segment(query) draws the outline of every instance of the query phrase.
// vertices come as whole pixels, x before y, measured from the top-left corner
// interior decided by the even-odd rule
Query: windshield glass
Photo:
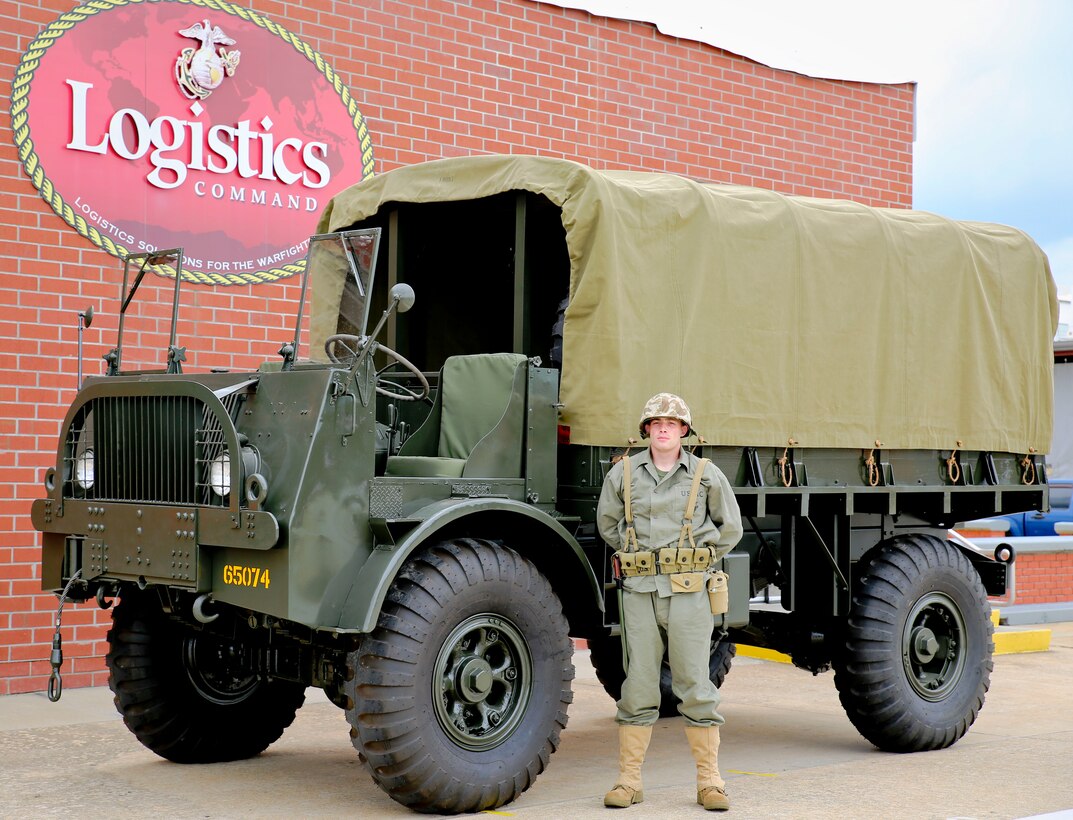
[[[309,354],[312,361],[325,362],[329,359],[324,350],[327,339],[334,334],[350,334],[361,337],[366,333],[372,284],[380,235],[379,227],[331,234],[318,235],[311,238],[307,261],[310,290],[310,339]]]

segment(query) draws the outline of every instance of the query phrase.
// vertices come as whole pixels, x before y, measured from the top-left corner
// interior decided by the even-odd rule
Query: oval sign
[[[31,43],[17,70],[10,104],[15,140],[25,172],[56,213],[83,236],[116,257],[182,246],[185,252],[183,279],[206,284],[249,284],[274,281],[301,271],[309,239],[324,206],[334,193],[372,174],[373,154],[368,128],[348,89],[320,55],[287,30],[255,12],[215,0],[139,2],[135,0],[95,0],[61,15]]]

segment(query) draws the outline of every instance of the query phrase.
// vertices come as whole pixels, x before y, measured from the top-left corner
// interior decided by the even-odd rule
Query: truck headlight
[[[231,490],[231,465],[229,453],[224,452],[209,463],[209,485],[216,494],[221,497],[227,496]]]
[[[84,490],[88,490],[93,487],[95,480],[95,462],[93,449],[89,448],[84,450],[76,457],[74,467],[74,479],[77,485]]]

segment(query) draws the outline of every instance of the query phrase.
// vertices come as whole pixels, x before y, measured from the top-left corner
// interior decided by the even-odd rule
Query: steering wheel
[[[417,378],[421,386],[421,391],[412,390],[404,385],[384,379],[383,381],[395,388],[399,393],[380,387],[381,375],[386,368],[376,372],[377,380],[376,392],[383,396],[404,401],[413,401],[425,399],[429,394],[429,384],[423,373],[407,359],[386,345],[377,343],[376,352],[383,352],[395,362],[401,365]],[[368,337],[351,334],[333,334],[326,340],[324,348],[329,360],[336,364],[346,364],[348,360],[353,360],[369,341]],[[337,345],[346,350],[346,355],[341,356],[337,354],[335,349]]]

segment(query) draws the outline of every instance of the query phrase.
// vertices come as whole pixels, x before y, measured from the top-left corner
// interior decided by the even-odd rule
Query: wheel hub
[[[933,702],[941,701],[956,688],[965,670],[966,659],[963,648],[966,626],[961,610],[951,597],[941,592],[930,592],[915,603],[906,619],[902,635],[902,659],[907,681],[920,697]]]
[[[491,689],[493,682],[493,677],[490,664],[482,658],[472,657],[463,661],[460,667],[458,678],[458,691],[462,698],[470,703],[476,703],[485,699]]]
[[[913,634],[912,644],[915,657],[918,663],[927,663],[934,659],[939,649],[939,643],[933,631],[926,627],[918,627]]]
[[[243,701],[260,686],[260,678],[256,671],[248,665],[245,653],[241,645],[216,640],[207,636],[191,636],[184,640],[182,646],[182,661],[188,678],[205,699],[221,705],[229,705]]]
[[[451,740],[462,748],[479,751],[493,748],[505,741],[524,719],[533,686],[531,652],[523,634],[512,622],[492,613],[484,613],[466,618],[448,634],[436,658],[433,677],[432,704],[439,724]]]

